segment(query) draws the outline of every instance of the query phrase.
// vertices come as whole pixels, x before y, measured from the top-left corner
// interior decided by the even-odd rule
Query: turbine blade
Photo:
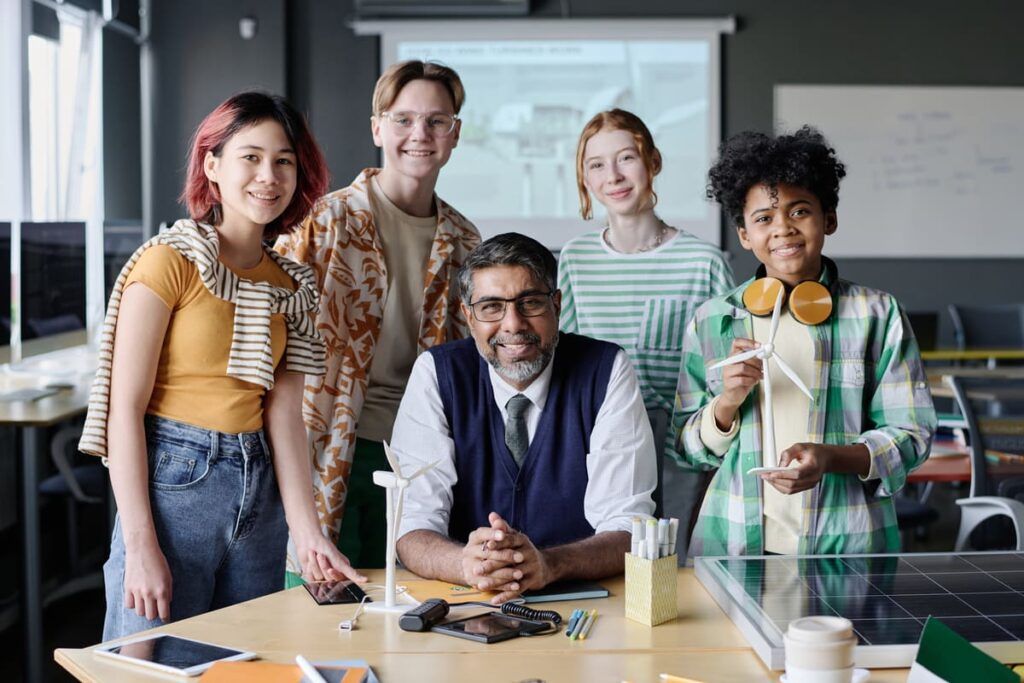
[[[764,440],[762,456],[762,465],[769,466],[775,466],[778,462],[778,455],[776,451],[774,427],[774,420],[772,390],[770,377],[770,373],[765,371],[761,384],[764,398],[764,412],[762,418],[764,425]]]
[[[782,302],[784,297],[785,289],[783,285],[779,290],[774,306],[773,312],[770,325],[770,330],[768,338],[768,343],[773,345],[779,323]]]
[[[422,467],[410,476],[406,480],[411,481],[423,474],[429,471],[435,467],[440,463],[440,460],[437,460]]]
[[[793,383],[799,389],[813,402],[813,395],[805,384],[790,366],[780,357],[778,353],[775,353],[773,357],[779,368]]]
[[[734,355],[723,360],[708,367],[708,369],[716,369],[728,365],[742,362],[748,359],[756,357],[763,352],[761,348],[757,348]]]
[[[381,443],[383,443],[386,458],[393,471],[397,477],[402,478],[401,469],[396,456],[393,454],[387,441],[385,440]]]
[[[399,528],[400,528],[404,496],[404,488],[398,489],[398,496],[395,508],[394,517],[392,521],[392,532],[390,540],[395,546],[397,545],[398,535]],[[389,549],[392,557],[397,557],[396,546]]]

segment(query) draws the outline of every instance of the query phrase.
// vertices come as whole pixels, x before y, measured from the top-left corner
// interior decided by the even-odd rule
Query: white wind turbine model
[[[383,444],[386,457],[393,471],[374,471],[373,476],[374,483],[386,489],[386,521],[387,525],[385,599],[383,603],[366,602],[365,609],[369,612],[393,612],[402,613],[410,609],[410,605],[396,605],[396,595],[395,574],[397,531],[401,519],[402,505],[405,490],[413,480],[435,467],[439,460],[424,466],[407,478],[401,476],[401,467],[385,440]]]
[[[769,455],[773,460],[771,465],[775,466],[778,462],[775,443],[771,380],[768,365],[769,360],[774,361],[780,370],[813,402],[813,397],[810,391],[795,372],[778,354],[774,346],[774,342],[779,323],[780,313],[785,291],[785,287],[779,287],[779,291],[774,305],[767,342],[755,349],[739,353],[713,365],[708,369],[715,369],[728,365],[742,362],[755,357],[762,360],[764,398],[765,402],[764,418],[765,428],[765,442],[762,455],[762,465],[768,466],[764,456]]]

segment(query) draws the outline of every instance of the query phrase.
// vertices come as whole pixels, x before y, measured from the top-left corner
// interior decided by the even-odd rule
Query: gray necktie
[[[506,403],[507,418],[505,426],[505,442],[517,465],[521,465],[524,456],[529,446],[529,439],[525,416],[526,410],[531,404],[531,400],[521,394],[516,394]]]

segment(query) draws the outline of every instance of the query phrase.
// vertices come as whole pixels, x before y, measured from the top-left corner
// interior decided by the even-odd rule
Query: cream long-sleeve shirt
[[[776,454],[762,453],[762,466],[778,466],[780,453],[793,444],[808,441],[808,418],[810,411],[810,401],[778,368],[777,364],[769,361],[767,370],[771,380]],[[764,549],[769,553],[796,554],[802,527],[804,500],[808,491],[786,495],[765,482],[763,490]],[[813,375],[814,348],[810,329],[797,321],[790,315],[788,307],[783,307],[775,340],[776,351],[808,386]],[[736,420],[728,432],[721,432],[715,423],[713,408],[705,411],[701,427],[701,436],[707,447],[715,453],[724,454],[739,430]],[[754,339],[762,344],[767,341],[770,325],[770,317],[753,317]],[[763,385],[758,384],[758,393],[762,415],[765,409]],[[762,445],[765,441],[767,426],[762,419]]]

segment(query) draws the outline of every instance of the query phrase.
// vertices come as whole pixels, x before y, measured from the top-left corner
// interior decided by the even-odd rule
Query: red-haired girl
[[[634,114],[617,108],[596,114],[584,127],[577,147],[577,179],[582,218],[592,219],[591,197],[603,206],[607,216],[607,226],[579,236],[566,243],[559,256],[559,284],[562,295],[561,329],[617,343],[627,351],[635,365],[659,451],[659,489],[655,500],[661,510],[662,452],[682,463],[666,438],[679,371],[684,326],[692,313],[702,301],[732,289],[732,274],[719,249],[661,220],[655,212],[657,197],[652,183],[662,168],[662,157],[647,126]],[[682,481],[665,488],[676,499],[683,498],[682,505],[669,505],[671,513],[681,518],[683,532],[687,527],[687,514],[702,484],[702,478],[687,474]]]
[[[318,301],[315,276],[309,268],[289,261],[264,245],[299,221],[328,186],[325,162],[301,115],[280,97],[249,91],[228,99],[204,119],[194,135],[183,198],[191,215],[145,244],[130,258],[114,286],[101,339],[100,362],[80,449],[106,458],[119,511],[105,572],[107,608],[103,639],[107,640],[267,594],[281,588],[289,531],[296,546],[306,579],[349,578],[363,580],[322,533],[313,503],[308,447],[301,416],[303,376],[323,373],[324,346],[312,323]]]

